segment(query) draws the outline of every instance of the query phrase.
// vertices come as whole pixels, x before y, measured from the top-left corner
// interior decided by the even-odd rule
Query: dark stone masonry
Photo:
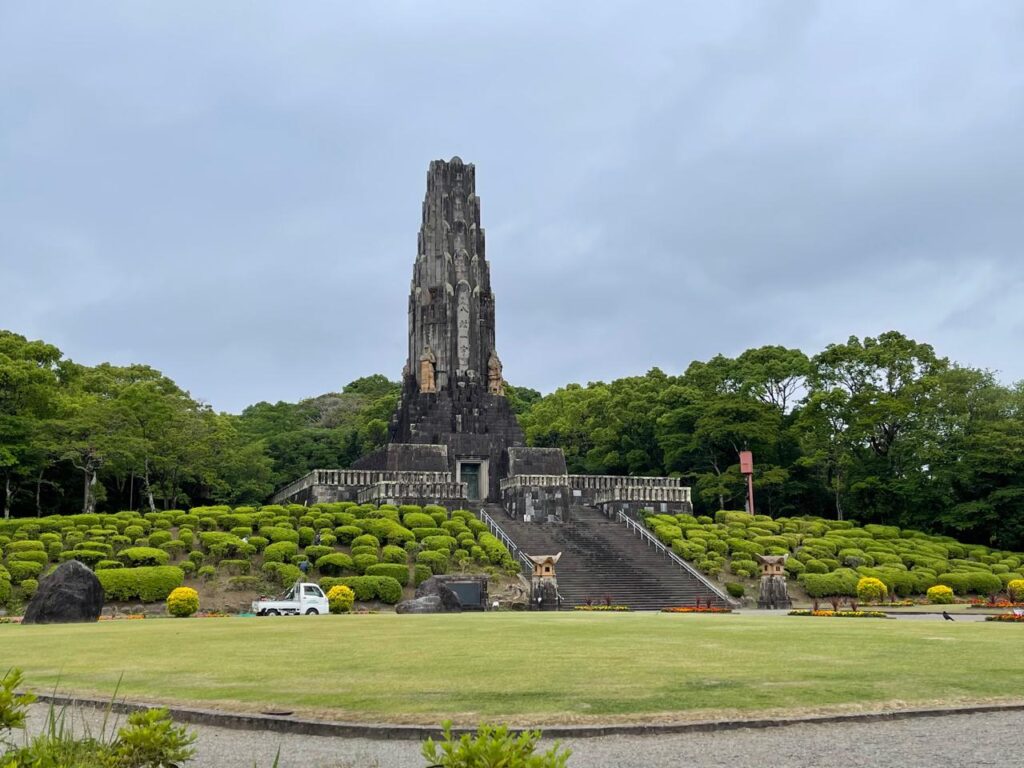
[[[587,477],[568,475],[562,449],[526,447],[522,431],[505,397],[502,365],[496,349],[495,310],[479,197],[475,194],[475,167],[454,156],[450,161],[431,161],[408,303],[408,342],[400,402],[389,426],[389,443],[385,448],[361,458],[348,470],[316,470],[277,492],[273,501],[307,503],[338,501],[438,504],[450,507],[501,504],[512,517],[540,521],[570,519],[572,506],[611,504],[615,511],[633,512],[644,507],[668,512],[689,511],[689,490],[672,478]]]

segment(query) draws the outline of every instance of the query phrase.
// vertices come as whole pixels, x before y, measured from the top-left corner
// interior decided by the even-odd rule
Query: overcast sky
[[[1024,376],[1024,3],[1008,2],[481,3],[0,2],[0,327],[52,342],[77,362],[149,363],[221,411],[335,391],[356,377],[381,372],[398,379],[405,355],[406,305],[429,160],[457,155],[475,164],[496,298],[498,345],[509,381],[547,391],[567,383],[641,374],[653,366],[678,374],[692,361],[774,342],[815,352],[829,343],[897,328],[964,364],[996,370],[1006,383]]]

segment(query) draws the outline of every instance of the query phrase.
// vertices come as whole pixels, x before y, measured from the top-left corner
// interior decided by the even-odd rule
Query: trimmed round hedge
[[[137,599],[143,602],[153,602],[165,600],[174,589],[182,585],[184,578],[183,570],[175,566],[152,566],[146,567],[101,570],[96,573],[107,599],[123,601]]]

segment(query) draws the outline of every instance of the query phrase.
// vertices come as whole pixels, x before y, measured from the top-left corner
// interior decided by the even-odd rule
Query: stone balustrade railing
[[[303,490],[315,486],[367,487],[379,482],[418,482],[451,483],[453,479],[450,472],[393,471],[368,470],[338,470],[318,469],[310,472],[276,492],[272,499],[272,503],[282,503]]]
[[[499,482],[500,490],[512,489],[516,488],[540,486],[544,487],[555,486],[565,486],[568,484],[567,475],[531,475],[521,474],[509,478],[503,479]]]
[[[466,499],[468,492],[468,483],[444,481],[440,482],[424,481],[379,481],[367,487],[361,489],[358,494],[358,500],[359,504],[376,502],[386,499],[413,499],[436,500]],[[413,474],[427,474],[425,473],[409,473]]]
[[[686,503],[690,502],[690,489],[686,487],[655,487],[633,486],[619,486],[596,492],[595,497],[595,504],[602,504],[616,502],[675,502]]]
[[[685,488],[682,478],[674,477],[634,476],[598,475],[572,475],[567,475],[570,488],[578,490],[587,489],[602,490],[620,487]]]

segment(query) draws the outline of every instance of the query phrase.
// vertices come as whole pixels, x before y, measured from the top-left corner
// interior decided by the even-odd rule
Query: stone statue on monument
[[[428,344],[424,349],[419,359],[420,369],[420,393],[437,393],[436,385],[435,374],[436,357]]]
[[[492,350],[489,357],[488,364],[488,390],[490,394],[499,395],[504,395],[504,382],[502,372],[502,365],[496,351]]]

